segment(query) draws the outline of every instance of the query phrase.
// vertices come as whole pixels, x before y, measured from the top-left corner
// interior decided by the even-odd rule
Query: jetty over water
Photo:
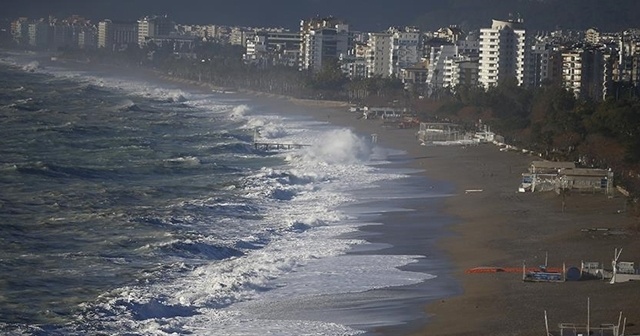
[[[283,150],[302,149],[300,148],[311,146],[310,144],[286,143],[282,143],[270,141],[266,141],[261,139],[259,129],[254,129],[253,141],[253,145],[256,150],[262,150],[266,151],[273,150]]]
[[[254,142],[254,148],[259,150],[263,150],[267,151],[272,150],[286,150],[299,149],[305,147],[312,146],[308,144],[285,143],[262,142]]]

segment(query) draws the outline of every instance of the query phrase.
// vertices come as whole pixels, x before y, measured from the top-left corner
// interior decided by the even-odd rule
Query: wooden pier
[[[311,146],[308,144],[282,143],[260,142],[254,142],[254,148],[259,150],[263,150],[267,151],[272,150],[286,150],[299,149],[301,148]]]
[[[266,151],[273,150],[286,150],[299,149],[305,147],[312,146],[309,144],[283,143],[272,142],[262,141],[260,139],[260,133],[258,128],[254,129],[253,140],[254,148],[257,150],[262,150]]]

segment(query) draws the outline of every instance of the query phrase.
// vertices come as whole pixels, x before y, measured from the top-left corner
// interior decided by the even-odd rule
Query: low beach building
[[[450,123],[434,123],[422,122],[417,136],[419,141],[423,143],[428,144],[435,142],[442,142],[446,141],[450,142],[468,139],[461,125]]]
[[[570,190],[574,190],[580,192],[601,192],[609,195],[613,193],[613,172],[609,170],[599,169],[577,168],[571,169],[561,169],[559,173],[559,183],[561,189]]]
[[[612,170],[588,168],[577,168],[574,162],[533,161],[530,166],[528,173],[523,173],[521,184],[519,188],[519,192],[554,191],[558,193],[569,190],[581,192],[600,193],[611,195],[614,189],[613,180],[613,174]]]
[[[409,116],[413,115],[407,108],[387,107],[369,107],[365,106],[362,110],[364,119],[398,119]]]
[[[576,168],[575,163],[571,162],[566,162],[544,161],[533,161],[529,168],[529,173],[534,174],[557,174],[560,169],[571,169]]]

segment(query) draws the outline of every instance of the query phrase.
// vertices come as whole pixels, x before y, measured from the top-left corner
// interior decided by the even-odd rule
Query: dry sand
[[[446,211],[455,221],[448,229],[453,233],[437,244],[454,264],[453,274],[463,286],[462,295],[424,303],[428,321],[425,326],[406,334],[417,335],[545,335],[545,310],[551,333],[559,336],[557,325],[561,322],[587,324],[587,301],[590,301],[590,324],[617,323],[621,310],[627,319],[626,334],[640,333],[640,281],[612,285],[600,280],[578,281],[558,283],[523,283],[521,273],[466,274],[465,269],[481,266],[520,267],[524,261],[529,266],[543,265],[547,255],[549,266],[580,266],[581,261],[599,261],[609,267],[615,248],[625,248],[620,260],[637,262],[640,255],[640,235],[636,230],[637,221],[626,212],[625,199],[621,194],[610,197],[598,194],[572,194],[567,196],[562,207],[562,198],[553,193],[517,193],[521,175],[532,161],[538,158],[518,152],[504,152],[490,144],[474,146],[420,146],[415,137],[416,129],[401,129],[384,126],[380,121],[358,119],[356,114],[348,112],[346,104],[338,102],[308,101],[262,94],[253,97],[267,104],[275,104],[296,113],[306,111],[315,118],[352,129],[362,135],[377,134],[380,145],[408,151],[410,167],[423,169],[428,178],[453,182],[457,192],[446,200]],[[582,231],[586,228],[620,229],[625,234],[612,234],[608,231]],[[379,334],[396,335],[399,330],[388,331],[381,329]],[[199,84],[182,80],[182,84]]]
[[[554,193],[517,193],[522,172],[526,172],[530,162],[539,158],[518,152],[504,152],[492,144],[473,146],[420,146],[415,137],[416,129],[401,129],[384,126],[381,121],[359,119],[345,107],[337,108],[329,103],[323,104],[294,101],[320,119],[351,128],[363,135],[376,133],[380,145],[407,150],[412,168],[421,168],[429,178],[453,182],[458,192],[446,200],[446,210],[454,219],[455,224],[449,228],[453,234],[441,241],[439,245],[454,263],[454,275],[462,284],[464,294],[424,305],[429,321],[424,328],[412,335],[545,335],[545,310],[547,314],[550,332],[557,335],[559,323],[587,324],[587,302],[590,301],[590,323],[595,326],[607,323],[617,323],[621,310],[627,319],[626,334],[640,333],[640,281],[611,285],[601,280],[579,281],[556,283],[537,283],[523,282],[521,273],[466,274],[464,270],[480,266],[521,267],[524,261],[529,266],[543,265],[547,256],[549,267],[575,266],[580,268],[581,261],[598,261],[609,267],[615,248],[624,248],[621,260],[637,262],[640,251],[640,236],[636,229],[637,220],[626,213],[625,198],[620,194],[610,197],[600,194],[570,194],[564,199]],[[587,228],[619,229],[625,234],[610,234],[614,231],[582,231]]]

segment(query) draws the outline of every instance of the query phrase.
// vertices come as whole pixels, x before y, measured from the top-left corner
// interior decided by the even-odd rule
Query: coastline
[[[426,323],[418,328],[415,324],[373,330],[375,335],[539,335],[545,332],[545,311],[551,332],[557,331],[559,323],[587,324],[587,301],[592,302],[589,308],[591,325],[617,323],[621,311],[627,319],[626,333],[640,332],[640,304],[633,298],[638,290],[638,283],[630,282],[611,285],[601,280],[578,281],[559,283],[524,283],[520,273],[465,274],[468,268],[484,266],[521,267],[523,262],[533,266],[543,265],[546,256],[551,267],[580,267],[581,261],[597,261],[609,268],[615,248],[624,248],[623,260],[635,261],[640,252],[639,235],[635,228],[634,218],[625,212],[625,197],[617,192],[612,198],[601,194],[569,194],[562,206],[562,199],[554,193],[517,193],[521,175],[537,157],[513,151],[504,152],[492,144],[482,144],[475,146],[421,146],[415,139],[416,129],[391,129],[374,120],[359,120],[345,108],[338,108],[333,104],[286,101],[303,107],[309,107],[309,113],[317,119],[348,128],[363,136],[375,133],[381,146],[407,151],[407,160],[400,165],[420,170],[420,174],[439,183],[452,183],[455,192],[443,202],[443,210],[451,219],[437,245],[454,269],[444,268],[439,276],[456,279],[461,286],[460,293],[446,298],[431,298],[422,304],[427,318],[416,321]],[[589,231],[584,228],[602,228],[613,229],[623,234]],[[416,206],[417,213],[424,210]],[[465,193],[466,190],[482,191]]]
[[[544,312],[548,311],[551,328],[560,322],[585,323],[587,297],[592,301],[591,312],[592,324],[616,323],[621,310],[628,319],[627,332],[638,332],[640,327],[640,306],[633,298],[638,289],[636,283],[610,285],[602,281],[585,281],[566,283],[523,283],[519,274],[502,273],[484,274],[464,274],[467,268],[482,266],[519,267],[523,260],[532,265],[544,264],[544,255],[548,253],[550,267],[563,262],[574,267],[584,260],[600,261],[608,266],[615,248],[624,248],[622,260],[635,261],[640,252],[637,232],[613,236],[581,231],[582,228],[603,227],[622,229],[632,228],[635,223],[626,213],[618,213],[624,209],[624,198],[578,194],[569,196],[563,209],[560,198],[553,194],[520,194],[516,192],[520,177],[534,157],[514,152],[502,152],[490,144],[466,147],[454,146],[446,147],[420,146],[414,136],[416,129],[386,129],[376,120],[359,120],[347,110],[348,104],[341,102],[309,101],[242,90],[239,95],[267,104],[285,106],[283,113],[305,114],[299,108],[307,108],[308,116],[339,126],[347,127],[364,136],[376,133],[382,146],[406,151],[406,160],[398,164],[420,171],[420,175],[439,183],[450,183],[454,193],[439,205],[451,220],[442,230],[446,232],[437,243],[438,248],[451,265],[444,267],[438,276],[445,280],[454,279],[462,287],[453,296],[445,298],[418,298],[425,301],[414,304],[427,315],[410,325],[376,329],[371,332],[377,335],[538,335],[544,333]],[[141,75],[210,92],[213,88],[204,83],[163,77],[149,70],[140,69]],[[382,234],[381,241],[388,241],[391,228],[371,229]],[[416,216],[426,216],[423,207],[416,206]],[[475,193],[465,193],[466,189],[483,190]],[[420,248],[416,245],[395,248]],[[406,232],[404,238],[414,233]]]

